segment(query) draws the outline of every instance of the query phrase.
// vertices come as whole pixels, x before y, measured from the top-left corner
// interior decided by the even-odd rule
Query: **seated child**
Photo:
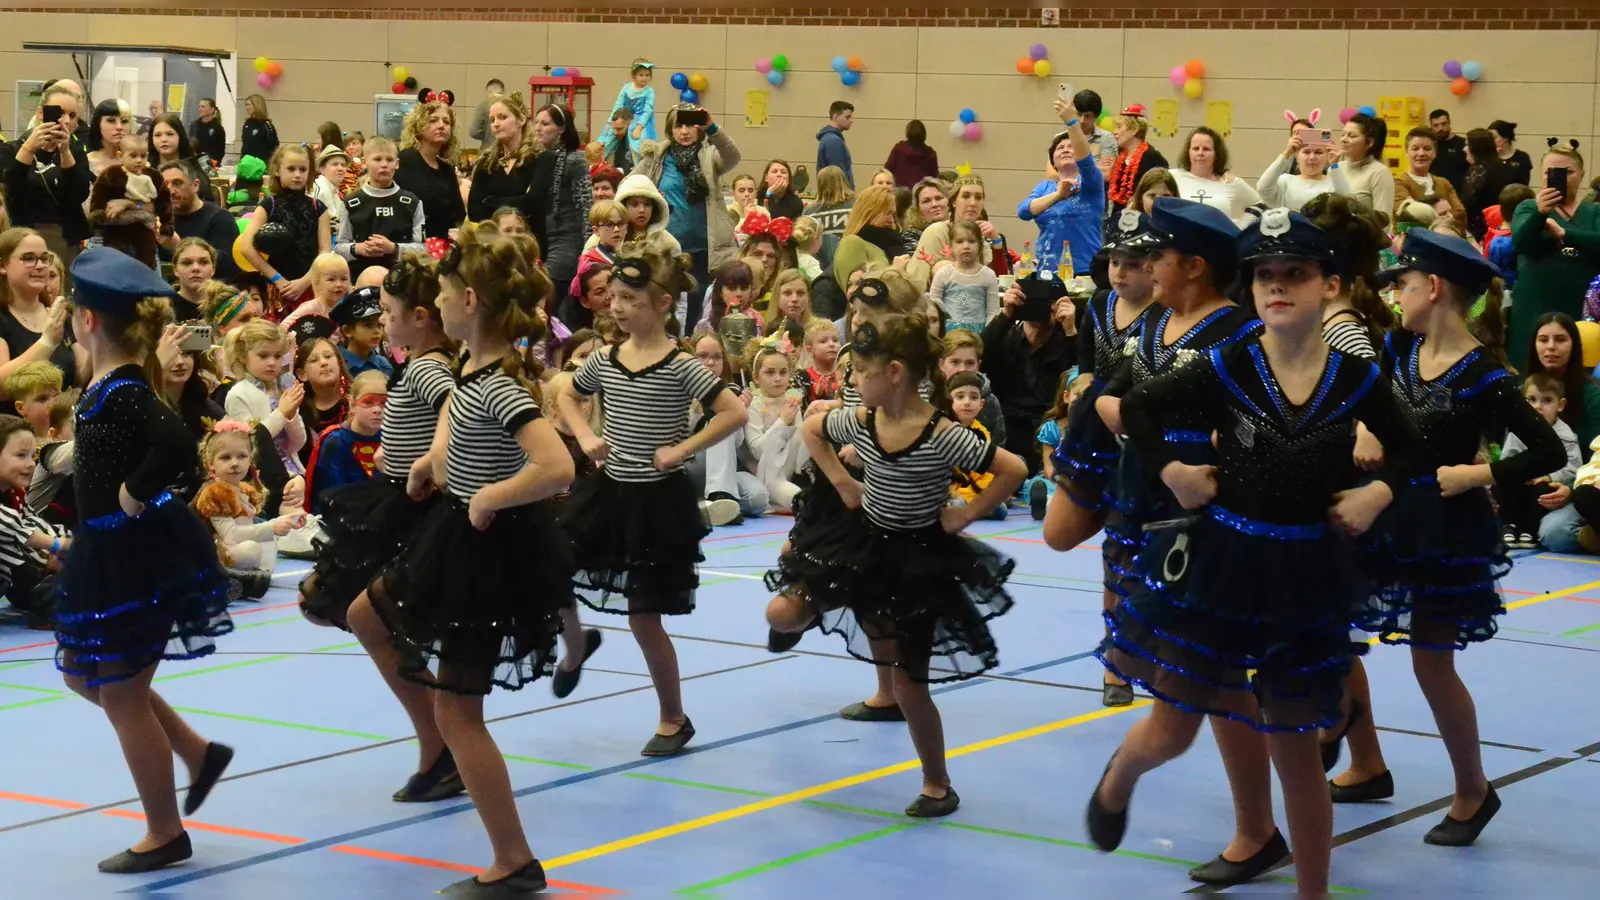
[[[0,502],[0,589],[15,608],[28,613],[31,627],[47,625],[53,604],[52,592],[44,579],[59,566],[58,558],[71,544],[64,529],[47,523],[25,506]],[[0,414],[0,489],[18,498],[29,486],[35,466],[36,440],[28,423],[19,417]]]
[[[209,477],[191,505],[208,525],[216,543],[219,558],[231,578],[240,583],[245,599],[259,599],[268,591],[277,557],[276,538],[285,536],[302,523],[303,514],[289,513],[265,522],[256,522],[266,493],[255,476],[256,451],[250,425],[235,419],[224,419],[213,426],[201,445],[201,458]]]
[[[811,366],[797,369],[793,377],[793,386],[803,392],[804,409],[809,409],[812,403],[823,400],[834,400],[844,385],[838,363],[841,348],[840,329],[836,323],[825,319],[815,319],[805,330],[805,352],[811,360]]]
[[[39,360],[25,363],[13,370],[4,382],[4,390],[11,399],[18,416],[28,423],[36,438],[43,438],[48,430],[49,406],[61,392],[64,379],[62,370],[48,361]]]
[[[81,392],[76,389],[56,395],[47,409],[47,428],[40,441],[37,464],[27,491],[27,505],[32,512],[51,524],[71,528],[77,525],[78,518],[73,479],[74,443],[73,439],[75,408]]]
[[[790,477],[798,473],[803,460],[803,443],[796,429],[803,411],[803,391],[792,386],[791,344],[787,334],[781,333],[774,338],[749,347],[750,369],[756,385],[748,408],[749,418],[745,428],[745,443],[757,460],[756,476],[766,488],[773,508],[790,511],[800,488]]]
[[[1532,480],[1526,485],[1505,486],[1494,485],[1491,489],[1499,509],[1504,531],[1503,541],[1511,549],[1531,549],[1539,546],[1538,536],[1540,522],[1550,510],[1543,503],[1543,496],[1557,484],[1573,485],[1581,460],[1576,436],[1572,428],[1559,418],[1567,403],[1563,381],[1546,373],[1534,373],[1524,380],[1523,393],[1528,402],[1550,423],[1562,441],[1567,454],[1567,463],[1562,469]],[[1501,459],[1516,455],[1527,449],[1515,435],[1507,436],[1501,451]]]
[[[332,310],[330,317],[339,327],[342,343],[339,349],[348,375],[353,378],[366,371],[377,371],[387,379],[394,374],[394,364],[381,350],[385,335],[381,320],[380,289],[376,287],[361,287],[345,296]]]
[[[692,479],[705,481],[701,506],[703,517],[710,526],[741,525],[747,516],[762,516],[767,510],[770,498],[766,489],[754,473],[746,469],[744,462],[754,462],[746,443],[744,429],[738,429],[723,439],[707,447],[690,460],[687,467]],[[696,331],[683,345],[703,365],[726,383],[730,369],[721,336],[712,330]],[[690,410],[691,428],[696,432],[710,420],[710,415],[696,402]]]
[[[388,375],[370,369],[353,378],[349,390],[350,404],[348,416],[343,423],[328,428],[320,435],[310,462],[307,484],[310,511],[321,514],[322,496],[337,486],[371,480],[376,469],[376,455],[381,439],[381,424],[387,397]]]
[[[990,440],[990,433],[977,419],[984,405],[983,382],[976,373],[964,372],[952,377],[947,385],[952,414],[958,423],[976,432],[986,440]],[[991,473],[956,469],[956,478],[951,487],[951,504],[964,506],[972,502],[989,484],[993,477]],[[994,520],[1004,520],[1008,514],[1005,504],[1000,504],[987,517]]]

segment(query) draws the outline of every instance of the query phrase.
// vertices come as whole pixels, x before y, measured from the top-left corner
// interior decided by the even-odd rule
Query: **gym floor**
[[[914,821],[899,813],[919,792],[919,771],[904,725],[848,723],[835,711],[871,693],[872,670],[845,655],[840,639],[811,633],[790,654],[765,651],[763,574],[790,524],[776,516],[717,531],[707,544],[697,613],[671,621],[697,738],[686,755],[660,760],[637,755],[656,725],[656,702],[638,650],[619,617],[585,614],[608,637],[573,696],[555,702],[544,680],[519,693],[495,692],[486,705],[534,849],[549,870],[552,892],[815,898],[824,891],[882,898],[1060,894],[1065,877],[1093,896],[1132,891],[1213,891],[1188,882],[1185,870],[1219,852],[1232,830],[1230,795],[1207,729],[1191,752],[1141,783],[1123,850],[1105,857],[1086,844],[1083,807],[1105,761],[1145,703],[1121,711],[1100,706],[1101,668],[1090,655],[1101,633],[1098,551],[1052,552],[1039,541],[1039,526],[1020,511],[972,529],[1018,559],[1012,612],[994,623],[1003,663],[994,675],[938,689],[960,811],[943,821]],[[306,624],[294,605],[294,588],[309,564],[281,559],[274,589],[262,603],[236,606],[236,630],[209,659],[161,666],[158,689],[206,735],[238,748],[230,774],[189,827],[196,855],[187,865],[130,879],[98,874],[94,864],[140,838],[140,811],[112,731],[100,713],[63,689],[48,633],[0,628],[0,853],[11,896],[87,896],[122,891],[223,892],[232,897],[424,895],[488,863],[488,842],[466,798],[422,806],[389,800],[418,763],[406,720],[351,635]],[[1600,628],[1600,559],[1526,553],[1503,586],[1511,609],[1496,640],[1461,653],[1458,664],[1477,701],[1485,763],[1506,805],[1475,848],[1427,848],[1421,838],[1449,804],[1452,771],[1403,649],[1379,647],[1368,657],[1376,719],[1398,790],[1393,802],[1336,808],[1333,880],[1344,893],[1407,891],[1587,893],[1595,872],[1591,823],[1581,811],[1600,804]],[[1239,890],[1285,890],[1293,867]]]

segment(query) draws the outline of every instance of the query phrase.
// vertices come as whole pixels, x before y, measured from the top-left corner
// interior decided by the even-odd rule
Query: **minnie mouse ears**
[[[1560,138],[1553,136],[1547,139],[1547,146],[1553,149],[1564,142]],[[1579,148],[1579,140],[1573,139],[1565,142],[1566,145],[1575,151]]]
[[[422,88],[417,95],[420,103],[442,102],[450,106],[454,106],[455,96],[451,90],[440,90],[436,91],[428,88]]]

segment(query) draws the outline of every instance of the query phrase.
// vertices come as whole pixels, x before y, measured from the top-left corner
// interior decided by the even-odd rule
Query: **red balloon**
[[[392,93],[397,94],[405,93],[404,83],[397,81],[392,84],[391,87]]]
[[[1472,83],[1464,77],[1459,77],[1452,80],[1450,89],[1453,94],[1458,97],[1463,97],[1469,94],[1472,89]]]
[[[1016,68],[1020,74],[1030,75],[1034,74],[1035,60],[1027,56],[1017,59]]]

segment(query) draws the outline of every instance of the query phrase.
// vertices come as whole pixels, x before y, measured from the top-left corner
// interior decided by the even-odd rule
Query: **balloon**
[[[976,122],[972,122],[965,125],[964,130],[964,136],[967,141],[976,141],[981,139],[982,135],[982,128],[980,124]]]
[[[397,81],[391,85],[391,92],[395,94],[401,94],[405,92],[405,88],[403,82]]]
[[[403,65],[398,65],[393,68],[393,77],[396,82],[403,82],[409,75],[409,71],[407,67]]]
[[[784,83],[785,77],[785,73],[774,69],[766,74],[766,78],[769,84],[775,86],[780,86]]]
[[[1098,120],[1097,125],[1103,129],[1110,131],[1115,123],[1115,118],[1111,113],[1107,112],[1102,114],[1101,118]]]
[[[1181,66],[1174,66],[1169,72],[1169,80],[1174,88],[1182,88],[1187,81],[1188,77],[1185,67]]]
[[[688,78],[683,72],[674,72],[670,78],[670,83],[673,88],[679,91],[690,88]]]
[[[580,70],[576,67],[567,67],[567,75],[574,78],[580,76]]]
[[[696,72],[690,75],[688,81],[689,87],[697,91],[704,91],[708,86],[708,79],[705,74]]]
[[[403,82],[404,88],[408,91],[412,91],[416,90],[418,86],[418,82],[415,76],[410,76]]]
[[[789,61],[786,55],[782,54],[778,54],[772,57],[772,65],[775,70],[787,72],[789,66]]]
[[[1345,108],[1340,111],[1339,118],[1342,125],[1347,123],[1360,111],[1354,108]]]
[[[1051,62],[1047,59],[1042,59],[1035,62],[1033,74],[1038,78],[1047,78],[1051,73],[1053,69]]]
[[[273,83],[273,79],[271,75],[265,72],[263,72],[257,75],[257,85],[265,89],[270,89]]]
[[[275,60],[270,62],[266,73],[275,79],[281,75],[282,71],[282,64]]]
[[[1482,68],[1481,64],[1475,61],[1469,61],[1461,64],[1461,77],[1465,78],[1470,82],[1477,82],[1482,76]]]
[[[1203,82],[1197,78],[1191,78],[1185,84],[1183,89],[1186,96],[1190,98],[1199,98],[1203,92]]]
[[[259,73],[265,73],[271,61],[266,57],[262,56],[257,56],[254,61],[254,69]]]
[[[1048,49],[1041,43],[1034,43],[1030,49],[1029,56],[1036,61],[1048,58]]]
[[[849,71],[859,73],[863,67],[863,63],[860,57],[852,54],[847,60],[846,67]]]
[[[969,108],[963,108],[959,114],[959,120],[966,125],[977,121],[977,117],[974,111]]]
[[[1204,63],[1197,59],[1190,59],[1183,67],[1185,72],[1190,78],[1199,79],[1204,78],[1206,71]]]
[[[1017,60],[1016,65],[1016,69],[1020,74],[1029,75],[1033,74],[1036,61],[1030,57],[1022,57]]]
[[[567,73],[565,67],[558,66],[553,69],[551,73],[552,77],[565,77]]]
[[[1445,63],[1443,67],[1443,72],[1446,78],[1454,79],[1462,76],[1463,66],[1459,61],[1451,60]]]
[[[256,270],[249,260],[244,257],[243,252],[244,241],[239,240],[234,242],[232,254],[233,259],[241,271],[248,272],[255,272]]]
[[[966,125],[958,120],[950,123],[948,130],[952,138],[961,139],[964,137]]]
[[[1377,113],[1375,108],[1370,105],[1363,105],[1358,108],[1358,113],[1370,117],[1375,117]]]
[[[761,74],[767,74],[776,70],[769,59],[765,58],[760,58],[755,61],[754,67],[757,72]]]
[[[841,74],[841,81],[846,86],[854,86],[860,83],[860,74],[858,71],[848,70]]]
[[[1457,77],[1451,82],[1450,89],[1453,94],[1458,97],[1464,97],[1468,95],[1472,89],[1472,82],[1464,77]]]
[[[831,68],[835,71],[841,73],[847,69],[848,65],[848,61],[846,57],[842,56],[835,56],[831,62]]]
[[[248,214],[240,217],[236,221],[236,225],[240,234],[244,233],[250,223],[250,218]]]
[[[680,92],[680,98],[683,102],[692,104],[698,102],[698,93],[692,89],[685,89]]]

